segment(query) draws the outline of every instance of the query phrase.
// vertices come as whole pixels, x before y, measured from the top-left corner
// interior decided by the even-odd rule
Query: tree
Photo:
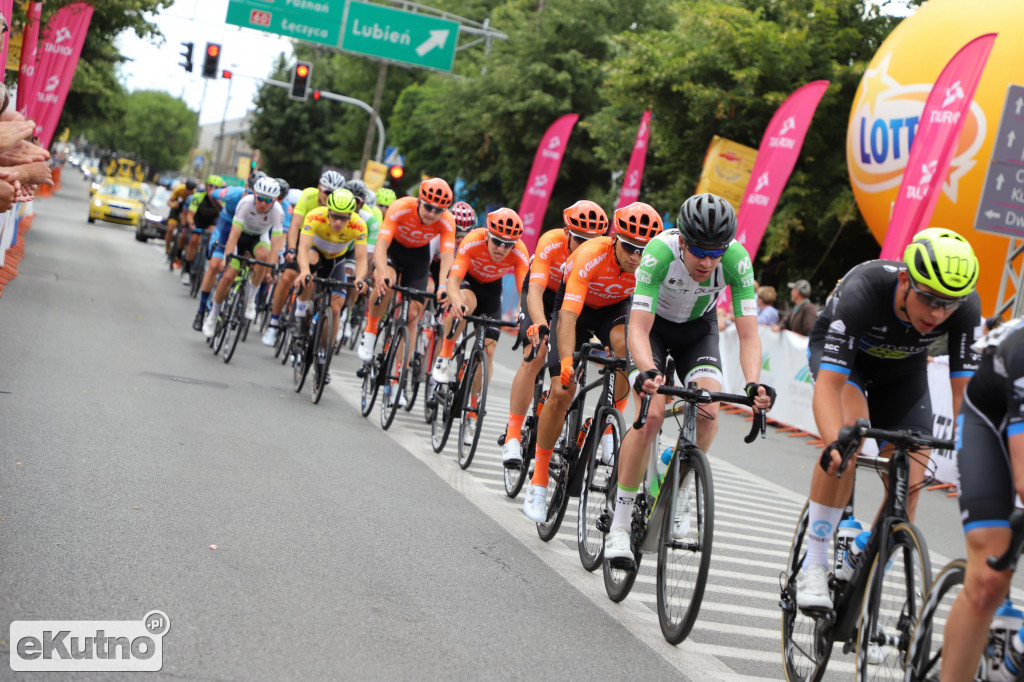
[[[147,162],[152,172],[181,168],[187,159],[197,121],[197,114],[189,109],[183,101],[162,91],[137,91],[124,96],[124,118],[98,123],[84,130],[85,135],[94,143],[107,148],[132,154]]]

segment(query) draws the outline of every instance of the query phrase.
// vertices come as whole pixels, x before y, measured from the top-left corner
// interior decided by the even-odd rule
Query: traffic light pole
[[[226,173],[223,169],[222,156],[222,149],[224,134],[225,123],[231,96],[231,84],[233,79],[228,79],[228,89],[227,96],[220,126],[220,130],[218,138],[216,159],[213,165],[213,169],[221,169],[217,172]]]

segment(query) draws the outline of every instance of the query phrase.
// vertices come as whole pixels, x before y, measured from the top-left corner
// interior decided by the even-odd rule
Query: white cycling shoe
[[[523,511],[528,518],[536,523],[544,523],[547,519],[547,487],[538,485],[531,484],[528,489],[524,500]]]

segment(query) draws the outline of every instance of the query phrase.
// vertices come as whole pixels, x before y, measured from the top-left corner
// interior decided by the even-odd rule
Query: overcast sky
[[[227,120],[241,118],[250,108],[261,78],[268,75],[278,55],[283,52],[290,59],[293,53],[291,40],[279,36],[224,24],[229,0],[176,0],[173,6],[150,18],[160,29],[164,37],[162,41],[140,39],[132,32],[126,32],[117,39],[123,55],[130,59],[121,69],[121,83],[130,91],[152,89],[164,90],[183,99],[193,111],[198,110],[202,101],[200,123],[205,124],[219,122],[224,116],[227,102]],[[206,42],[216,42],[222,45],[220,69],[231,69],[235,75],[230,85],[230,102],[228,102],[228,82],[222,79],[211,80],[203,79],[200,74]],[[180,65],[183,40],[194,42],[193,73],[188,73]],[[202,94],[207,83],[205,99]]]

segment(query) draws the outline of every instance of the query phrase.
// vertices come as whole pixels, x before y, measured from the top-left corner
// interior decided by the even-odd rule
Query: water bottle
[[[668,447],[663,450],[660,456],[656,461],[656,472],[650,487],[650,494],[656,499],[660,491],[660,487],[672,457],[674,451],[672,447]]]
[[[851,516],[841,522],[835,540],[834,574],[837,579],[844,580],[849,580],[853,573],[852,565],[848,564],[847,559],[856,538],[862,531],[862,524],[855,518]]]
[[[1013,650],[1018,648],[1018,653],[1024,650],[1024,645],[1020,644],[1019,632],[1024,622],[1024,613],[1014,607],[1011,600],[1007,599],[999,608],[992,620],[987,654],[989,667],[987,678],[991,682],[1011,682],[1016,679],[1018,663],[1013,660]]]

